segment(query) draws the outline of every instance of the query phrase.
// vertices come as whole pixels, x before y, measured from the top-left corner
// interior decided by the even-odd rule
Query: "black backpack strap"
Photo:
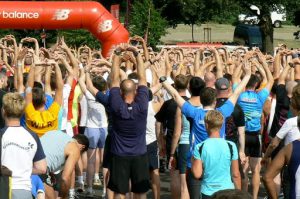
[[[227,141],[226,141],[228,145],[230,151],[231,159],[232,161],[233,155],[233,149],[231,144]]]

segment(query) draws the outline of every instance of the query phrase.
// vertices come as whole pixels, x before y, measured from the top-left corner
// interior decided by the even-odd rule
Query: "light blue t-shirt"
[[[190,134],[190,151],[188,155],[188,159],[187,166],[189,168],[191,168],[191,159],[194,148],[196,145],[202,142],[208,138],[208,135],[206,129],[204,120],[206,113],[210,110],[205,110],[202,108],[195,107],[190,104],[191,103],[185,102],[182,108],[182,112],[187,118],[191,118],[192,122],[192,128]],[[228,100],[220,107],[215,109],[220,112],[221,112],[224,118],[230,117],[234,109],[234,106],[230,100]],[[224,122],[221,128],[220,132],[220,136],[221,138],[225,138],[225,122]]]
[[[210,196],[216,192],[221,190],[230,189],[234,189],[234,185],[231,179],[231,161],[234,160],[238,160],[238,155],[236,146],[233,142],[224,140],[223,138],[208,138],[203,142],[199,144],[195,147],[193,155],[195,159],[202,161],[203,168],[203,172],[201,186],[201,193]],[[231,154],[230,149],[228,143],[232,146],[232,159],[231,158]],[[200,154],[199,149],[203,144],[201,155]]]
[[[179,144],[189,144],[190,130],[190,123],[184,115],[182,113],[182,124],[181,135],[179,140]]]
[[[265,88],[258,92],[253,91],[249,91],[249,90],[242,93],[240,95],[237,102],[240,106],[244,112],[245,118],[245,130],[248,132],[252,132],[259,131],[261,128],[261,118],[264,104],[268,97],[270,93],[268,89]],[[233,84],[233,89],[237,88],[237,84]]]

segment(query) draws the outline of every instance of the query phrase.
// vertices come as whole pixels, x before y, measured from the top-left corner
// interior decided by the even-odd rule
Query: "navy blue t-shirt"
[[[146,153],[146,129],[148,106],[149,92],[147,86],[139,86],[133,103],[129,104],[125,103],[121,96],[120,89],[121,88],[117,87],[111,88],[109,98],[109,105],[111,113],[112,119],[111,149],[111,153],[121,156],[133,156],[142,155]]]

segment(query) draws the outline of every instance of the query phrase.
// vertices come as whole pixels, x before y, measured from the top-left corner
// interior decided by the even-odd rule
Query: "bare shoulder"
[[[80,151],[76,143],[77,142],[69,142],[66,146],[64,152],[65,152],[65,156],[74,155],[80,155]]]

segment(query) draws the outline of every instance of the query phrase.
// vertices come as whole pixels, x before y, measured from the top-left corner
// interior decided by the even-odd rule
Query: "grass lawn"
[[[194,37],[196,41],[200,42],[204,42],[204,28],[211,28],[211,42],[229,42],[233,41],[233,35],[235,27],[231,25],[217,24],[202,24],[204,25],[194,27]],[[276,47],[278,43],[285,43],[288,47],[293,48],[300,48],[300,40],[295,40],[293,34],[296,31],[300,29],[294,26],[283,25],[282,28],[274,28],[274,44]],[[192,40],[191,26],[179,24],[175,29],[171,28],[167,29],[168,34],[161,38],[161,41],[167,44],[174,44],[177,42],[188,42]]]

